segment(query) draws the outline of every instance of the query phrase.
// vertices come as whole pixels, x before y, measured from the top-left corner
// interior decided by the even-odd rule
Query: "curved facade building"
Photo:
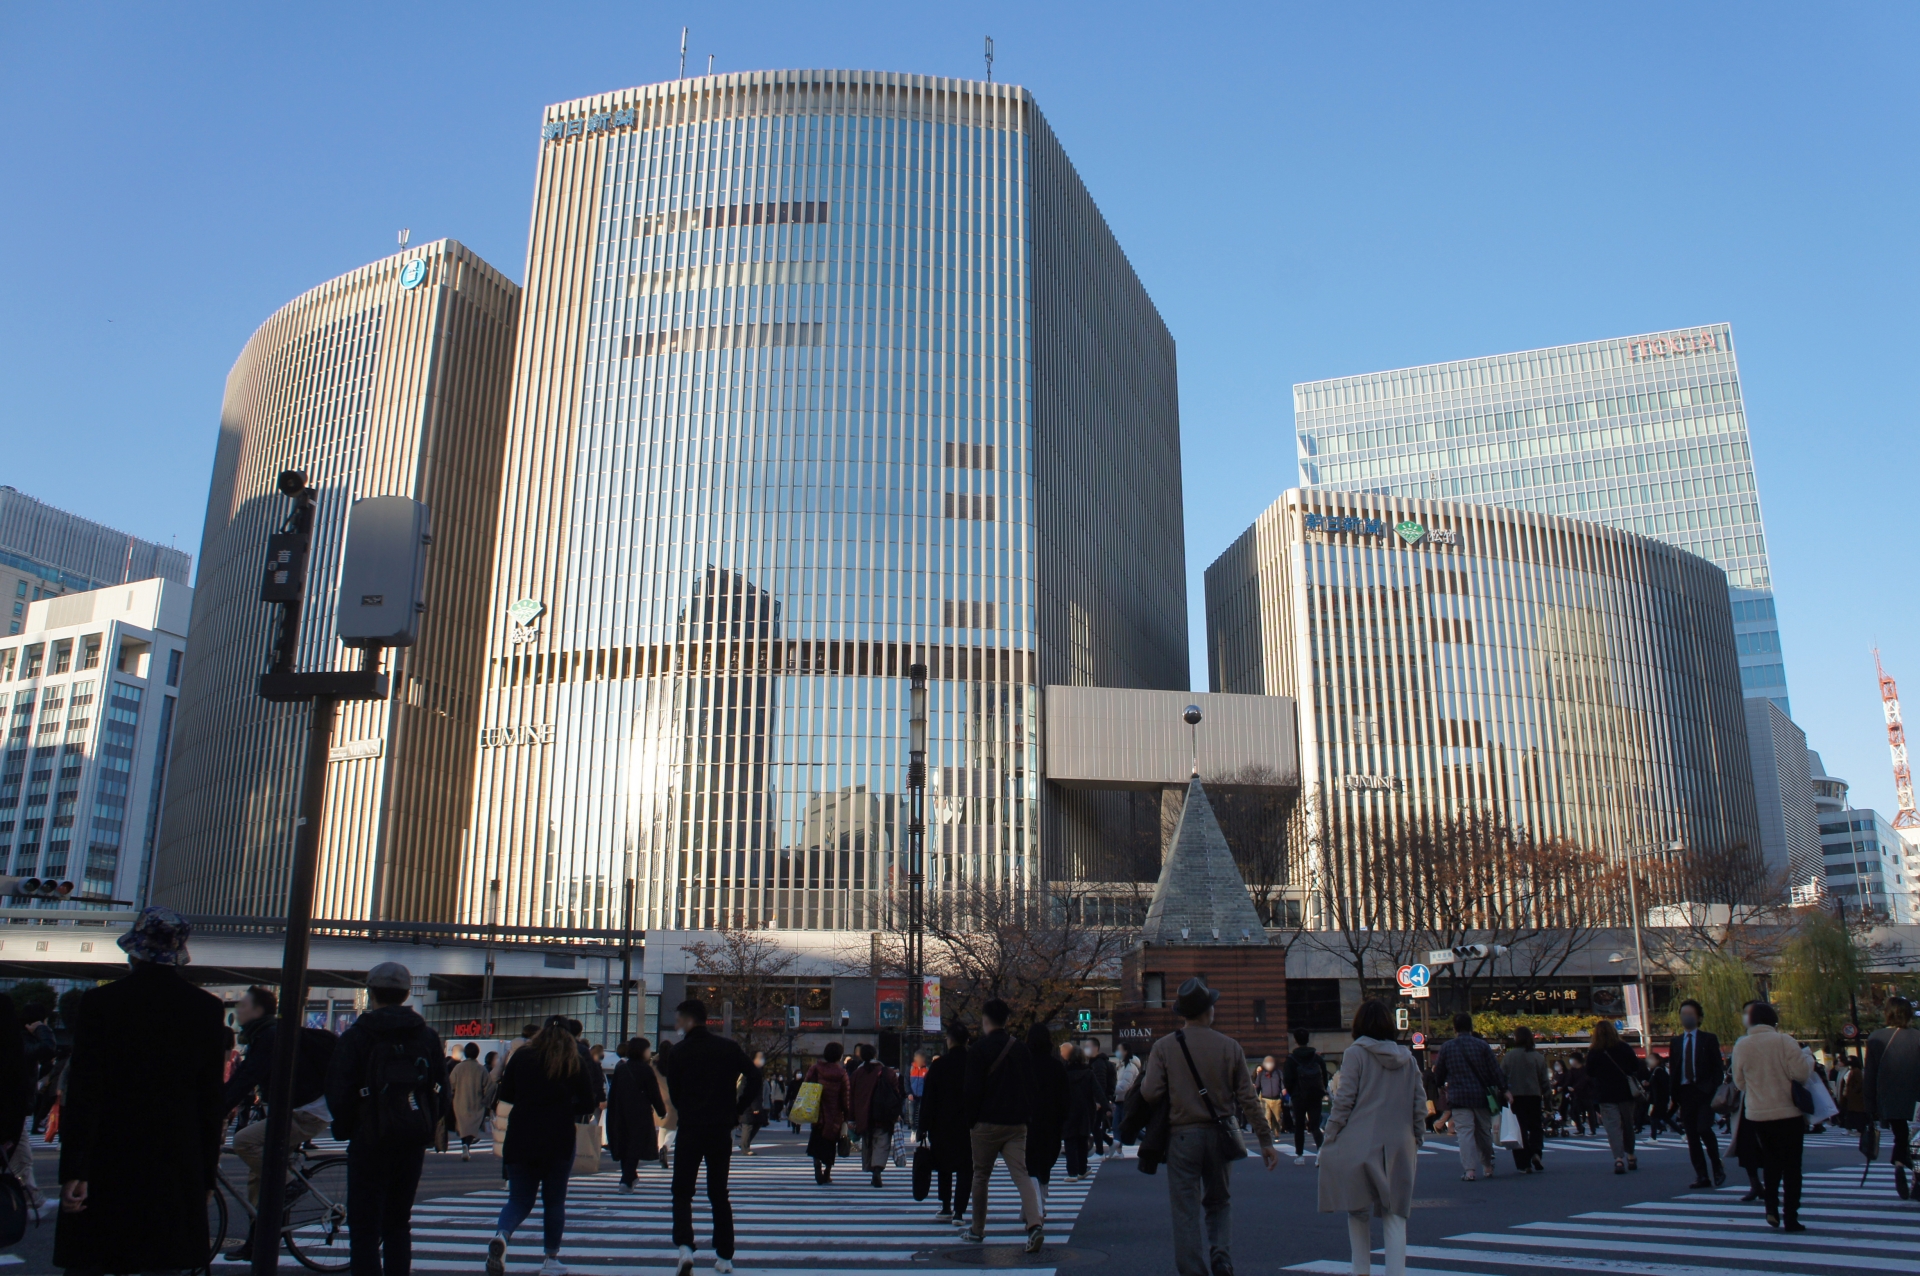
[[[153,877],[152,900],[195,914],[282,916],[308,715],[305,705],[266,703],[256,695],[277,609],[259,600],[265,546],[292,506],[274,487],[282,470],[303,469],[320,493],[297,667],[303,671],[359,667],[333,633],[337,577],[348,509],[363,496],[404,495],[429,505],[435,539],[428,558],[427,604],[418,645],[386,653],[392,699],[342,705],[335,723],[315,908],[317,918],[449,920],[454,910],[458,855],[471,783],[486,608],[519,288],[457,242],[440,240],[363,267],[292,300],[257,329],[228,377],[215,456],[167,796]]]
[[[1309,859],[1365,827],[1390,834],[1468,809],[1497,814],[1516,827],[1612,854],[1677,840],[1702,849],[1761,846],[1726,574],[1707,560],[1662,542],[1592,522],[1488,506],[1295,489],[1284,494],[1208,568],[1205,580],[1212,689],[1297,697],[1302,785],[1324,836],[1303,840],[1298,853]],[[1350,875],[1335,861],[1297,863],[1295,881],[1340,891]]]
[[[1048,796],[1039,775],[1040,688],[1045,682],[1187,687],[1175,349],[1154,307],[1030,96],[1014,86],[870,72],[784,71],[685,79],[557,105],[545,112],[508,444],[463,915],[480,923],[616,926],[631,882],[636,926],[878,927],[901,870],[908,664],[924,659],[933,670],[929,866],[935,883],[978,880],[1019,887],[1085,873],[1099,806]]]

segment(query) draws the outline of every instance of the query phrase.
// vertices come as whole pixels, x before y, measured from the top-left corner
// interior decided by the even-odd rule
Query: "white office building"
[[[0,750],[0,872],[72,881],[78,893],[142,905],[163,790],[177,692],[191,607],[191,588],[174,581],[156,578],[31,602],[22,632],[0,639],[0,699],[6,709],[4,750]]]
[[[1826,774],[1818,752],[1808,751],[1824,862],[1824,886],[1826,893],[1842,902],[1850,914],[1857,909],[1864,915],[1883,915],[1892,925],[1912,924],[1920,914],[1920,900],[1916,900],[1915,880],[1903,841],[1885,818],[1872,809],[1852,808],[1848,803],[1848,781]]]

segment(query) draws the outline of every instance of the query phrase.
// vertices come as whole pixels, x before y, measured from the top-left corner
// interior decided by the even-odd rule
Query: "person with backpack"
[[[690,998],[676,1006],[676,1026],[682,1035],[666,1065],[680,1114],[681,1132],[671,1186],[673,1239],[678,1255],[677,1276],[691,1276],[694,1260],[693,1197],[702,1161],[706,1163],[708,1200],[712,1214],[716,1273],[731,1273],[736,1241],[728,1185],[733,1129],[757,1095],[759,1076],[738,1042],[708,1031],[706,1002]]]
[[[975,1244],[984,1243],[988,1212],[988,1187],[996,1159],[1003,1159],[1020,1199],[1022,1220],[1027,1230],[1026,1253],[1038,1253],[1044,1246],[1044,1222],[1037,1188],[1027,1170],[1028,1128],[1035,1116],[1036,1090],[1032,1052],[1006,1030],[1011,1008],[997,997],[982,1006],[983,1035],[978,1045],[968,1051],[964,1101],[971,1142],[973,1222],[967,1238]]]
[[[874,1045],[861,1043],[855,1047],[859,1062],[849,1075],[852,1102],[850,1124],[861,1140],[863,1168],[871,1174],[871,1185],[876,1188],[883,1187],[882,1173],[891,1156],[893,1130],[904,1108],[904,1096],[898,1072],[878,1061]]]
[[[576,1123],[594,1116],[599,1103],[577,1043],[563,1016],[550,1017],[531,1040],[510,1057],[498,1090],[498,1101],[512,1105],[501,1151],[509,1193],[498,1217],[495,1236],[489,1241],[486,1262],[487,1276],[504,1276],[507,1246],[515,1230],[530,1214],[537,1193],[543,1203],[543,1263],[540,1276],[566,1276],[558,1256],[564,1234],[567,1185],[576,1155]]]
[[[1294,1165],[1306,1164],[1305,1141],[1310,1131],[1314,1144],[1316,1160],[1323,1143],[1322,1126],[1322,1105],[1328,1089],[1324,1060],[1309,1043],[1310,1035],[1306,1028],[1292,1030],[1296,1048],[1288,1054],[1282,1068],[1282,1080],[1293,1106]]]
[[[279,1024],[275,993],[257,985],[249,988],[236,1005],[234,1016],[240,1027],[239,1040],[247,1051],[223,1087],[223,1101],[229,1114],[257,1091],[267,1094]],[[303,1029],[298,1044],[287,1147],[295,1149],[326,1131],[331,1119],[324,1091],[337,1039],[325,1029]],[[245,1125],[232,1138],[232,1151],[247,1167],[248,1204],[258,1206],[268,1121],[262,1120]],[[227,1256],[233,1262],[251,1262],[254,1239],[250,1232]]]
[[[347,1215],[352,1276],[406,1276],[411,1264],[411,1212],[423,1166],[425,1152],[450,1105],[442,1041],[416,1011],[405,1006],[413,984],[409,970],[397,962],[382,962],[368,972],[365,983],[373,1008],[358,1017],[339,1040],[328,1074],[326,1097],[336,1138],[347,1142]]]

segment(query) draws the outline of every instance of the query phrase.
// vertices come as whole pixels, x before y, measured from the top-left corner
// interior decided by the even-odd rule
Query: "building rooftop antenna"
[[[713,73],[713,67],[715,55],[711,53],[708,56],[707,73],[710,77]]]
[[[993,82],[994,40],[989,34],[985,39],[984,52],[986,67],[986,77],[989,83]]]
[[[688,27],[682,26],[679,54],[679,73],[678,78],[684,78],[687,46]]]
[[[404,251],[408,246],[410,239],[410,228],[402,228],[398,233],[397,239],[400,250]]]

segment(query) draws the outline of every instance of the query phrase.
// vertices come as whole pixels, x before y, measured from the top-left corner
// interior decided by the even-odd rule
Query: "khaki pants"
[[[1287,1115],[1285,1099],[1261,1098],[1270,1130],[1277,1137],[1287,1126]]]
[[[233,1138],[233,1150],[248,1168],[248,1203],[257,1206],[261,1180],[267,1122],[261,1119],[241,1129]],[[318,1114],[297,1110],[292,1114],[288,1145],[290,1150],[323,1133],[328,1127],[328,1120]]]
[[[25,1121],[5,1170],[14,1175],[25,1189],[29,1209],[37,1209],[44,1203],[35,1181],[31,1139],[32,1118],[30,1114]]]
[[[973,1173],[972,1198],[974,1211],[971,1237],[977,1240],[984,1237],[987,1221],[988,1187],[996,1157],[1003,1157],[1020,1198],[1022,1222],[1030,1228],[1043,1222],[1038,1192],[1026,1168],[1026,1126],[979,1123],[971,1128]]]

